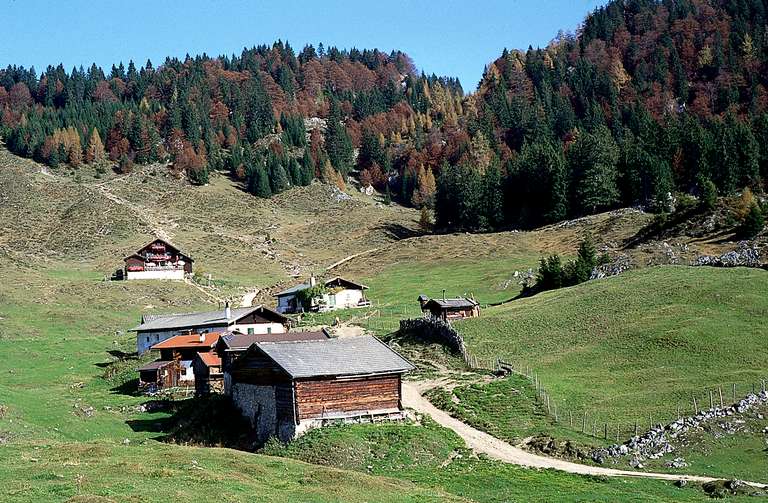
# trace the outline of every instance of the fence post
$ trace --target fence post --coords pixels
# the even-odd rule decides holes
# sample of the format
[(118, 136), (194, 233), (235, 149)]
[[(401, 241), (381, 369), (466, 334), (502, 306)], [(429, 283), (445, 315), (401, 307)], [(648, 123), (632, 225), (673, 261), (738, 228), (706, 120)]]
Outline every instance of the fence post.
[(709, 390), (709, 397), (710, 405), (710, 409), (712, 409), (714, 408), (713, 395), (712, 390)]
[(634, 436), (637, 437), (638, 435), (638, 423), (636, 419), (634, 429)]
[(735, 404), (736, 400), (736, 383), (733, 383), (732, 386), (732, 391), (733, 401)]
[(587, 412), (585, 411), (583, 416), (582, 427), (582, 433), (584, 433), (586, 432), (586, 428)]
[(604, 433), (604, 437), (606, 441), (608, 438), (608, 423), (605, 423)]
[(550, 405), (550, 401), (549, 396), (550, 395), (546, 394), (546, 400), (547, 414), (549, 415), (551, 414)]
[(694, 414), (698, 414), (698, 408), (695, 396), (693, 397), (694, 413)]
[(724, 406), (723, 399), (722, 386), (719, 386), (718, 390), (719, 392), (720, 408), (722, 409)]
[(570, 411), (568, 411), (569, 421), (569, 426), (572, 430), (573, 426), (573, 419), (572, 412)]

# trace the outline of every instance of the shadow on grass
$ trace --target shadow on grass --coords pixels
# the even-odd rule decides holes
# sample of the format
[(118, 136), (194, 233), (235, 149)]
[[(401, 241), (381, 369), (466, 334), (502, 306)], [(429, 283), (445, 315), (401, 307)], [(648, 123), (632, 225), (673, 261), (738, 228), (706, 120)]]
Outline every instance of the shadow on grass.
[(138, 378), (137, 378), (127, 380), (116, 386), (110, 389), (110, 392), (114, 394), (119, 394), (129, 396), (139, 396), (138, 383), (139, 382)]
[(401, 240), (425, 235), (427, 234), (399, 224), (389, 223), (380, 226), (376, 229), (383, 231), (386, 235), (395, 240)]
[(214, 447), (224, 447), (250, 451), (255, 447), (249, 422), (245, 419), (227, 396), (215, 394), (209, 396), (192, 398), (181, 400), (150, 400), (143, 404), (150, 415), (163, 414), (163, 416), (127, 420), (127, 424), (134, 432), (157, 433), (156, 440), (178, 444)]

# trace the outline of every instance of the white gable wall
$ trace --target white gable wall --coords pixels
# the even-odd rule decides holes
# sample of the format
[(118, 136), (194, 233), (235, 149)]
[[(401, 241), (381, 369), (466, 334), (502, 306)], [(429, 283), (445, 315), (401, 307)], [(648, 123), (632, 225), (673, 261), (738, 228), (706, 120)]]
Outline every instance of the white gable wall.
[[(279, 323), (258, 323), (256, 324), (234, 324), (227, 326), (206, 327), (195, 329), (196, 331), (204, 333), (217, 332), (221, 332), (227, 330), (236, 330), (244, 334), (253, 334), (286, 333), (285, 326)], [(141, 332), (137, 332), (137, 351), (140, 356), (147, 351), (154, 345), (177, 335), (189, 332), (190, 328), (178, 329), (160, 330)]]

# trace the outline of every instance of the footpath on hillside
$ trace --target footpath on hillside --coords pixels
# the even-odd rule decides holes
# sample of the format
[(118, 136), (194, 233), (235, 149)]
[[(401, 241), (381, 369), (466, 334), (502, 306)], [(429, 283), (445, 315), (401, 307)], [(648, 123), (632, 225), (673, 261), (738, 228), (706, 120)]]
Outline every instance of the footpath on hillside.
[[(637, 477), (673, 481), (684, 480), (690, 482), (705, 483), (723, 479), (710, 477), (621, 470), (580, 464), (554, 458), (550, 458), (525, 451), (462, 422), (431, 404), (427, 399), (422, 396), (422, 391), (416, 383), (410, 382), (403, 382), (403, 405), (420, 413), (431, 416), (433, 420), (442, 426), (451, 429), (461, 437), (466, 442), (467, 446), (496, 460), (531, 468), (548, 469), (553, 469), (575, 474), (615, 477)], [(766, 488), (768, 485), (764, 484), (744, 481), (744, 483), (758, 488)]]

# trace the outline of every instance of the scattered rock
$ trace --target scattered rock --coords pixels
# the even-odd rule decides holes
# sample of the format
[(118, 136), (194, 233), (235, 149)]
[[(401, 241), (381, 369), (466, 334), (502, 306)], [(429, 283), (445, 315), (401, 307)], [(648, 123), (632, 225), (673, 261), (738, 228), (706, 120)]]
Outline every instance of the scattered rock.
[[(657, 459), (674, 451), (673, 441), (691, 429), (698, 429), (703, 425), (716, 419), (742, 414), (756, 406), (768, 403), (768, 390), (755, 394), (750, 394), (736, 403), (727, 407), (704, 410), (693, 416), (681, 418), (665, 426), (660, 425), (651, 429), (643, 435), (633, 437), (623, 444), (597, 449), (589, 454), (592, 459), (601, 463), (610, 458), (616, 458), (631, 455), (630, 465), (635, 468), (642, 468), (642, 461), (649, 459)], [(733, 434), (742, 429), (745, 423), (743, 420), (736, 419), (720, 424), (721, 429), (727, 434)], [(676, 468), (687, 466), (682, 458), (677, 458), (666, 465)], [(762, 431), (768, 434), (768, 426)]]
[(675, 459), (671, 461), (666, 463), (667, 468), (685, 468), (689, 466), (689, 464), (682, 458), (675, 458)]

